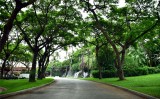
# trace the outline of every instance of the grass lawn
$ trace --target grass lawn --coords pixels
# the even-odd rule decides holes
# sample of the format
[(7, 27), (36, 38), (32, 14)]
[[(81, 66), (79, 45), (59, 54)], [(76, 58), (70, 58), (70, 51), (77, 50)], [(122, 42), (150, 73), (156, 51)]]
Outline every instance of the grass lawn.
[(28, 82), (28, 79), (24, 79), (12, 80), (4, 80), (0, 79), (0, 87), (3, 87), (7, 89), (7, 90), (0, 93), (1, 94), (3, 94), (13, 92), (20, 91), (21, 90), (30, 88), (38, 86), (45, 84), (46, 84), (53, 81), (53, 79), (51, 78), (47, 78), (42, 80), (38, 80), (35, 82)]
[(140, 76), (130, 77), (126, 77), (126, 80), (122, 81), (118, 81), (118, 78), (107, 78), (99, 80), (100, 79), (94, 78), (86, 78), (83, 80), (89, 80), (99, 82), (111, 84), (120, 86), (130, 89), (141, 92), (142, 93), (143, 93), (153, 96), (160, 98), (160, 74), (152, 74), (150, 75)]

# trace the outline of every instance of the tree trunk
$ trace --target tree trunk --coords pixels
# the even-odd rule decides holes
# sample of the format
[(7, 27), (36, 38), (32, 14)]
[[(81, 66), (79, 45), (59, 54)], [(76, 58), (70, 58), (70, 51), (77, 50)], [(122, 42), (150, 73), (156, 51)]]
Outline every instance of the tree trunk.
[(42, 80), (40, 79), (42, 79), (41, 74), (42, 76), (42, 67), (43, 61), (43, 57), (39, 59), (38, 64), (39, 62), (38, 67), (39, 65), (38, 70), (38, 79)]
[(120, 63), (116, 64), (118, 63), (116, 61), (115, 64), (117, 66), (115, 66), (117, 70), (117, 75), (119, 78), (119, 80), (125, 80), (124, 73), (122, 68), (122, 64)]
[(153, 65), (152, 52), (149, 52), (148, 54), (149, 62), (149, 66), (151, 67), (155, 66)]
[(47, 52), (46, 52), (40, 57), (39, 62), (38, 75), (38, 79), (43, 79), (44, 71), (45, 64), (46, 56)]
[(0, 54), (2, 50), (3, 49), (6, 42), (8, 40), (8, 36), (13, 26), (13, 23), (16, 18), (17, 14), (21, 11), (21, 9), (35, 2), (36, 0), (29, 1), (31, 0), (27, 1), (29, 2), (23, 3), (21, 1), (21, 0), (15, 0), (16, 2), (16, 6), (13, 11), (10, 18), (9, 18), (7, 22), (4, 26), (4, 30), (2, 34), (3, 34), (0, 40)]
[(51, 56), (48, 56), (46, 60), (46, 61), (42, 67), (42, 78), (45, 78), (45, 72), (49, 62), (49, 57)]
[(33, 54), (32, 67), (30, 71), (29, 82), (35, 82), (36, 80), (35, 81), (36, 71), (36, 64), (38, 53), (38, 51), (34, 51)]
[(4, 70), (4, 69), (6, 65), (6, 61), (8, 60), (5, 59), (2, 65), (1, 72), (1, 78), (3, 78)]
[(100, 47), (96, 46), (96, 55), (97, 65), (99, 69), (99, 79), (102, 79), (102, 73), (101, 66), (99, 64), (98, 56), (99, 52), (98, 54), (99, 50), (99, 48)]
[(42, 79), (41, 74), (42, 76), (42, 67), (43, 66), (39, 65), (38, 72), (38, 79), (42, 80), (40, 79)]
[(4, 53), (6, 54), (2, 65), (1, 72), (1, 78), (3, 78), (4, 70), (6, 66), (6, 63), (7, 61), (10, 56), (10, 54), (8, 53)]
[(102, 79), (102, 69), (100, 65), (99, 66), (99, 79)]
[(120, 81), (121, 80), (125, 80), (124, 73), (122, 67), (120, 65), (120, 68), (117, 68), (117, 73)]
[(115, 66), (117, 70), (117, 74), (119, 78), (119, 80), (125, 80), (124, 73), (122, 67), (124, 62), (125, 56), (125, 49), (123, 49), (121, 53), (121, 57), (120, 54), (116, 55), (116, 57)]
[(42, 79), (46, 77), (45, 76), (46, 67), (43, 67), (42, 72), (42, 76), (41, 74)]
[(14, 20), (21, 9), (20, 7), (16, 7), (13, 11), (11, 15), (11, 16), (7, 22), (4, 27), (4, 30), (2, 34), (3, 34), (1, 39), (0, 42), (0, 53), (4, 47), (5, 44), (8, 39), (8, 36), (13, 26), (13, 24)]

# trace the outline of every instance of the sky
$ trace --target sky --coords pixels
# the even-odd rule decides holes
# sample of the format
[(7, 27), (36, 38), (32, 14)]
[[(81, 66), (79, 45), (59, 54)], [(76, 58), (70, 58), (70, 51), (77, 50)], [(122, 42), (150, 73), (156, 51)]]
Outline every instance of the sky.
[(124, 7), (126, 3), (125, 4), (125, 0), (119, 0), (118, 8), (119, 7)]

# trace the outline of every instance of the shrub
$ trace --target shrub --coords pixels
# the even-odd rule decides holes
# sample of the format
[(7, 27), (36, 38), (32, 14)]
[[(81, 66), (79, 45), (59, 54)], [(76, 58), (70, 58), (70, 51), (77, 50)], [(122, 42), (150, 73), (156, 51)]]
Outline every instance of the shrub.
[(10, 76), (6, 77), (4, 77), (2, 78), (8, 80), (13, 79), (18, 79), (18, 77), (14, 76)]
[(97, 70), (92, 70), (91, 73), (94, 78), (99, 78), (99, 71)]
[(160, 68), (156, 67), (148, 67), (148, 70), (149, 74), (160, 73)]
[(159, 65), (156, 67), (160, 69), (160, 65)]
[[(152, 67), (145, 66), (141, 67), (130, 68), (126, 68), (122, 69), (124, 70), (124, 75), (125, 77), (136, 76), (144, 75), (151, 74), (160, 73), (160, 68), (156, 67)], [(117, 75), (116, 76), (116, 71), (114, 70), (106, 70), (102, 72), (102, 77), (105, 78), (116, 77)], [(95, 78), (99, 78), (99, 71), (97, 70), (93, 70), (92, 73), (93, 77)]]
[[(102, 71), (102, 78), (105, 78), (116, 77), (116, 71), (114, 70), (104, 70), (106, 71)], [(91, 72), (93, 77), (95, 78), (99, 78), (99, 70), (92, 70), (92, 72)]]
[(124, 69), (124, 76), (129, 77), (130, 76), (134, 76), (132, 75), (137, 76), (136, 70), (134, 69)]
[(124, 69), (124, 74), (126, 77), (133, 76), (147, 75), (148, 74), (148, 70), (147, 67), (138, 67), (140, 68), (136, 68), (128, 69), (130, 68)]
[(126, 77), (131, 76), (137, 76), (151, 74), (160, 73), (160, 69), (158, 67), (154, 67), (142, 66), (144, 67), (132, 68), (133, 69), (129, 68), (125, 68), (124, 70), (124, 74)]
[(26, 77), (20, 77), (22, 78), (18, 78), (21, 79), (26, 79)]
[(153, 67), (148, 67), (148, 70), (149, 74), (154, 74), (156, 70), (155, 69), (157, 68)]
[(116, 71), (114, 70), (104, 70), (106, 71), (102, 72), (102, 76), (103, 78), (107, 78), (116, 77)]

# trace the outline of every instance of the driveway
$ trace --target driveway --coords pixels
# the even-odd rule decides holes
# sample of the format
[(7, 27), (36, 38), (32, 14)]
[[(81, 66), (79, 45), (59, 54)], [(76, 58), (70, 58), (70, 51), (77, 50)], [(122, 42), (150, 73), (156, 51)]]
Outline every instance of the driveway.
[(81, 80), (74, 79), (60, 78), (55, 78), (56, 82), (55, 83), (43, 88), (38, 89), (28, 93), (14, 96), (7, 98), (8, 99), (142, 99), (142, 98), (133, 94), (122, 90), (117, 88), (102, 84), (94, 82)]

